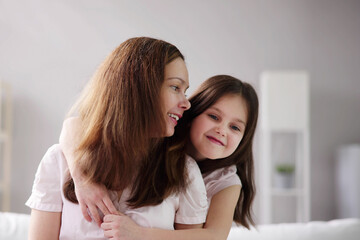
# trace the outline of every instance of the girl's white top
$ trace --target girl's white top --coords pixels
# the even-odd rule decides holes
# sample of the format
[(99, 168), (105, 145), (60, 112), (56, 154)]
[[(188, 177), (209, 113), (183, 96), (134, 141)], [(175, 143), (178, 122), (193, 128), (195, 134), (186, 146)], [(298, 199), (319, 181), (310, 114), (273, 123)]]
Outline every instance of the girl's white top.
[[(81, 212), (80, 206), (69, 201), (63, 195), (62, 187), (68, 176), (68, 166), (59, 144), (51, 146), (41, 161), (36, 173), (31, 196), (25, 204), (33, 209), (52, 212), (62, 212), (61, 226), (59, 239), (105, 239), (102, 229), (98, 227), (95, 222), (87, 222), (84, 218)], [(132, 209), (126, 203), (130, 193), (129, 189), (125, 189), (119, 201), (115, 192), (109, 192), (116, 208), (133, 219), (137, 223), (141, 226), (166, 229), (173, 229), (173, 223), (192, 224), (197, 224), (205, 222), (208, 206), (205, 186), (198, 166), (192, 158), (187, 157), (187, 168), (189, 179), (189, 184), (185, 192), (171, 195), (160, 204), (155, 206), (150, 206)]]

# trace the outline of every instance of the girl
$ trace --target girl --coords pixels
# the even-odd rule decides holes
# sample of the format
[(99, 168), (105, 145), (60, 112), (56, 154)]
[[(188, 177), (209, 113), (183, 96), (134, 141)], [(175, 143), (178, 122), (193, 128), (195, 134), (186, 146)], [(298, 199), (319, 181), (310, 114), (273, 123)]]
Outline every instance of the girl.
[[(203, 83), (190, 99), (191, 109), (184, 114), (177, 127), (175, 134), (172, 138), (176, 145), (182, 145), (182, 149), (197, 161), (201, 169), (206, 187), (208, 199), (210, 205), (204, 229), (199, 229), (183, 231), (170, 231), (159, 229), (138, 227), (129, 217), (124, 215), (110, 214), (105, 216), (104, 222), (101, 226), (105, 231), (105, 236), (116, 239), (134, 240), (139, 239), (226, 239), (233, 220), (238, 223), (248, 228), (253, 222), (251, 208), (255, 193), (255, 189), (253, 177), (253, 163), (252, 144), (258, 116), (258, 100), (255, 90), (250, 85), (230, 76), (221, 75), (210, 78)], [(63, 130), (68, 132), (71, 128)], [(189, 144), (181, 144), (187, 142)]]
[[(163, 137), (173, 135), (175, 126), (182, 114), (191, 106), (185, 96), (185, 92), (188, 87), (188, 75), (183, 56), (176, 47), (164, 41), (148, 38), (133, 38), (124, 42), (109, 55), (97, 71), (74, 108), (78, 113), (77, 138), (78, 146), (75, 152), (74, 167), (82, 178), (82, 181), (97, 184), (111, 190), (108, 205), (115, 201), (117, 209), (134, 216), (138, 223), (145, 222), (154, 214), (147, 206), (156, 205), (157, 213), (164, 217), (154, 226), (173, 229), (174, 217), (180, 229), (182, 223), (202, 224), (205, 220), (207, 208), (206, 203), (206, 192), (199, 169), (196, 169), (196, 163), (178, 153), (178, 148), (174, 147)], [(95, 223), (84, 222), (81, 213), (85, 211), (78, 206), (75, 194), (74, 183), (69, 174), (68, 166), (59, 145), (54, 145), (48, 151), (40, 163), (34, 183), (32, 194), (26, 204), (32, 208), (29, 239), (104, 239), (103, 233)], [(168, 220), (162, 212), (167, 213), (173, 211), (173, 216)], [(139, 211), (131, 212), (130, 206), (135, 208)], [(153, 184), (160, 182), (164, 184)]]

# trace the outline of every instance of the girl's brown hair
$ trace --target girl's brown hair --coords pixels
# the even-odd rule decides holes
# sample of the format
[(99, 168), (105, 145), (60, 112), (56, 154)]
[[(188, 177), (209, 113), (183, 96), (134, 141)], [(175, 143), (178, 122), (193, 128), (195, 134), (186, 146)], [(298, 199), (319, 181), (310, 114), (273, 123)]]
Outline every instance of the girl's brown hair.
[(236, 164), (237, 169), (237, 173), (240, 178), (242, 185), (239, 199), (235, 209), (234, 220), (249, 229), (250, 224), (254, 225), (251, 208), (255, 194), (254, 171), (254, 167), (252, 147), (258, 116), (258, 100), (256, 92), (250, 84), (241, 81), (231, 76), (225, 75), (217, 75), (206, 80), (189, 99), (191, 106), (190, 110), (186, 111), (179, 123), (174, 138), (181, 139), (189, 139), (189, 133), (192, 120), (198, 116), (215, 103), (222, 97), (229, 94), (239, 95), (246, 101), (248, 114), (245, 131), (241, 142), (233, 154), (226, 158), (214, 160), (205, 160), (198, 162), (200, 168), (203, 173), (214, 171), (216, 169), (225, 167)]
[[(100, 66), (74, 106), (71, 112), (77, 111), (82, 123), (80, 143), (75, 153), (75, 162), (88, 181), (104, 184), (107, 189), (120, 191), (132, 184), (145, 158), (157, 162), (150, 154), (163, 145), (160, 137), (165, 130), (165, 117), (160, 96), (161, 87), (164, 81), (164, 73), (165, 65), (179, 57), (185, 59), (180, 51), (173, 45), (164, 41), (145, 37), (129, 39), (116, 48), (105, 60)], [(72, 179), (64, 184), (64, 195), (72, 202), (77, 202)], [(143, 184), (136, 189), (146, 194), (149, 190), (149, 185)], [(143, 200), (139, 196), (132, 199), (136, 206), (141, 205)], [(173, 185), (183, 185), (184, 179), (174, 180)]]

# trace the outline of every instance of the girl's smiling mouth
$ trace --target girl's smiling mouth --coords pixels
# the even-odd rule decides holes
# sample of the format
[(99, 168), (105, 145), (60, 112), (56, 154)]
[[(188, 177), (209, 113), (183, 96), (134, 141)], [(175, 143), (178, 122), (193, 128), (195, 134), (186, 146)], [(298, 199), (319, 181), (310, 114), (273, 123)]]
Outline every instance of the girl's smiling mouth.
[(223, 146), (225, 145), (223, 142), (214, 137), (210, 136), (206, 136), (208, 140), (218, 145)]

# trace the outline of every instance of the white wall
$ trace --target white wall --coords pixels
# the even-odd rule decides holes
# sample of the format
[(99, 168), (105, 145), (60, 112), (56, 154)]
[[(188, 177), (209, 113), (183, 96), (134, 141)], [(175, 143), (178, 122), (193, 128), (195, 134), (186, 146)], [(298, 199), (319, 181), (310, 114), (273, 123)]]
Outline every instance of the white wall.
[(11, 210), (17, 212), (30, 212), (23, 204), (29, 195), (37, 165), (48, 147), (57, 142), (64, 116), (79, 92), (104, 57), (121, 42), (133, 36), (150, 36), (163, 39), (175, 44), (185, 55), (189, 69), (191, 85), (190, 92), (204, 80), (215, 74), (231, 74), (258, 87), (259, 75), (263, 70), (301, 69), (309, 71), (311, 79), (311, 152), (312, 220), (327, 220), (335, 217), (334, 182), (334, 150), (340, 144), (360, 141), (360, 79), (360, 1), (354, 0), (276, 0), (262, 1), (258, 0), (228, 1), (166, 1), (154, 0), (150, 1), (88, 0), (32, 0), (0, 0), (0, 78), (12, 84), (14, 99), (14, 135), (13, 144)]

